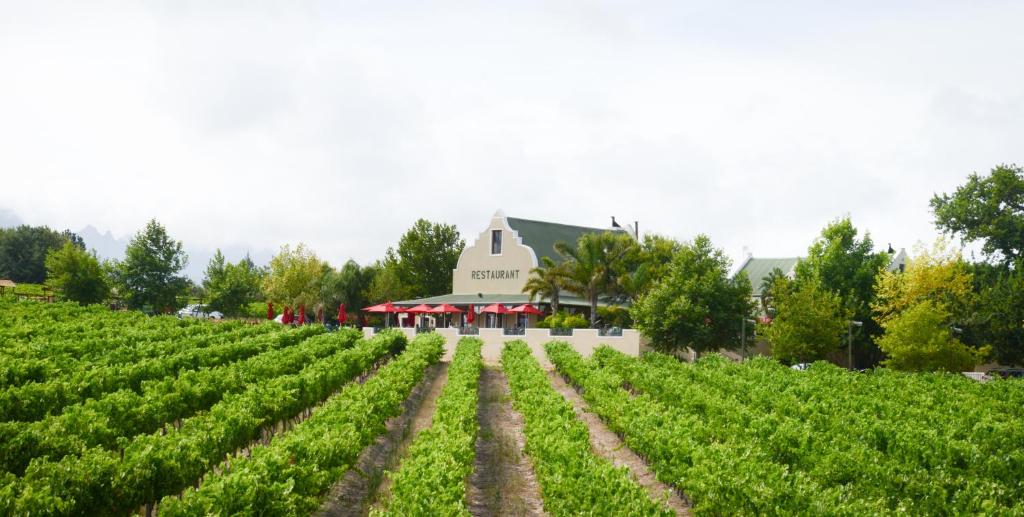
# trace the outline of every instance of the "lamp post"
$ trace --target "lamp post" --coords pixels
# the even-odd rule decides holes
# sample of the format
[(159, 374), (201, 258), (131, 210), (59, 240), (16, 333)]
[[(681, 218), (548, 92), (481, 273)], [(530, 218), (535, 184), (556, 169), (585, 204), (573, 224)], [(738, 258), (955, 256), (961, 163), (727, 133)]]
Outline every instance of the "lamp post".
[(863, 327), (863, 321), (850, 321), (848, 328), (848, 369), (852, 371), (853, 370), (852, 353), (852, 328), (856, 326), (857, 327)]
[(754, 325), (756, 325), (756, 321), (743, 317), (741, 320), (741, 357), (745, 359), (746, 355), (746, 335), (745, 328), (747, 323)]

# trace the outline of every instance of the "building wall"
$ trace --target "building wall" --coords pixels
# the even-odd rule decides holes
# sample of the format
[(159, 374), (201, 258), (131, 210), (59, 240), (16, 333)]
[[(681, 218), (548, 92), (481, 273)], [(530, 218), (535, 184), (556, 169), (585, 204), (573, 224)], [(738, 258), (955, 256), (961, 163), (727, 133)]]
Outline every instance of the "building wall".
[[(544, 344), (554, 340), (568, 342), (573, 348), (586, 357), (590, 357), (595, 349), (601, 345), (607, 345), (619, 351), (632, 356), (639, 356), (642, 350), (641, 337), (636, 330), (623, 330), (623, 336), (599, 336), (597, 329), (575, 329), (572, 336), (551, 336), (548, 329), (526, 329), (525, 336), (506, 336), (501, 329), (491, 329), (481, 328), (479, 336), (484, 342), (482, 355), (485, 362), (496, 364), (500, 361), (501, 350), (506, 342), (518, 339), (524, 340), (543, 367), (547, 368), (551, 367), (543, 348)], [(455, 328), (439, 328), (434, 331), (446, 338), (444, 361), (451, 361), (456, 343), (461, 337)], [(412, 340), (415, 336), (415, 329), (409, 328), (400, 329)], [(374, 332), (372, 327), (363, 327), (364, 335), (368, 338), (372, 337)]]
[[(528, 278), (530, 270), (539, 264), (533, 249), (523, 244), (517, 232), (510, 227), (504, 215), (499, 211), (492, 219), (488, 228), (481, 232), (475, 242), (463, 250), (453, 275), (453, 294), (474, 294), (478, 293), (497, 294), (522, 294), (522, 290)], [(491, 230), (503, 230), (501, 255), (491, 255)]]

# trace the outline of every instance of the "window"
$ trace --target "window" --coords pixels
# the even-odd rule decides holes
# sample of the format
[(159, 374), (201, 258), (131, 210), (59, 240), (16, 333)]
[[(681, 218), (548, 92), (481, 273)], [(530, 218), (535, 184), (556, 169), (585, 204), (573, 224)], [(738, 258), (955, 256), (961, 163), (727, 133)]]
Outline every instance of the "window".
[(491, 253), (493, 255), (500, 255), (502, 247), (502, 230), (492, 230)]

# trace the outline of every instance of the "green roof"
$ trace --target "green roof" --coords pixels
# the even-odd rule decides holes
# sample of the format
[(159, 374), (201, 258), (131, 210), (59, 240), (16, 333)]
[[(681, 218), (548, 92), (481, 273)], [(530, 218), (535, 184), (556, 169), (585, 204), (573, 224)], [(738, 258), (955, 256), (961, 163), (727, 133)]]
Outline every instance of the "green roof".
[[(488, 305), (494, 303), (498, 303), (510, 305), (519, 305), (527, 303), (540, 303), (547, 304), (551, 302), (545, 298), (536, 299), (532, 302), (527, 294), (447, 294), (431, 297), (391, 302), (395, 305), (402, 306), (413, 306), (422, 304), (433, 305), (445, 303), (452, 305)], [(589, 307), (589, 302), (583, 298), (561, 295), (559, 301), (560, 305), (578, 307)], [(610, 305), (603, 301), (599, 301), (598, 306), (605, 306)]]
[(574, 246), (581, 235), (589, 233), (600, 233), (613, 230), (608, 229), (577, 226), (524, 219), (507, 217), (508, 224), (513, 229), (517, 231), (524, 244), (533, 249), (539, 262), (543, 256), (547, 256), (556, 262), (560, 262), (564, 259), (555, 249), (555, 243), (561, 241)]
[(786, 258), (754, 258), (752, 257), (747, 259), (741, 268), (736, 272), (737, 276), (741, 271), (746, 273), (752, 285), (754, 295), (759, 297), (765, 278), (776, 268), (781, 269), (783, 273), (788, 275), (792, 274), (797, 263), (800, 259), (798, 257)]

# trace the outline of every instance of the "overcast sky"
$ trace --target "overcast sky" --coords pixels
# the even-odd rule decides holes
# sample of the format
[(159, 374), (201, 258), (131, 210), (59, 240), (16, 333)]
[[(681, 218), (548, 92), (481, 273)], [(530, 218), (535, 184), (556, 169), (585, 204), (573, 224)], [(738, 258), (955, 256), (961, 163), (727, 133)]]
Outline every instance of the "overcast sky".
[(883, 249), (935, 238), (928, 202), (933, 193), (951, 191), (973, 171), (985, 172), (999, 163), (1024, 163), (1024, 2), (927, 2), (705, 2), (431, 2), (280, 2), (0, 2), (0, 206), (27, 223), (77, 230), (89, 224), (119, 236), (133, 233), (154, 217), (191, 248), (275, 249), (285, 243), (305, 242), (331, 263), (374, 261), (419, 217), (456, 224), (470, 243), (499, 208), (513, 216), (591, 226), (639, 219), (641, 230), (687, 239), (704, 232), (737, 261), (746, 245), (755, 256), (800, 256), (825, 224), (845, 213)]

